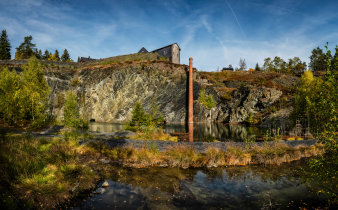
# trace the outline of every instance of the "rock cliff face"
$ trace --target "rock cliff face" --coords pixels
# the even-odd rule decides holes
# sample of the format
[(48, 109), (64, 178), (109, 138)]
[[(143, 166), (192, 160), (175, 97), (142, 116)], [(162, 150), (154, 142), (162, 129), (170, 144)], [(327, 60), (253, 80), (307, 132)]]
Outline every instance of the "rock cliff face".
[[(131, 116), (131, 112), (136, 102), (141, 102), (146, 110), (150, 111), (152, 105), (157, 105), (160, 111), (165, 118), (167, 122), (185, 122), (186, 118), (187, 94), (186, 96), (187, 80), (187, 66), (181, 65), (177, 65), (165, 62), (131, 62), (126, 63), (84, 67), (73, 71), (69, 70), (60, 72), (56, 71), (47, 71), (47, 80), (52, 89), (50, 111), (59, 118), (63, 118), (64, 94), (66, 90), (72, 90), (76, 92), (79, 98), (79, 102), (82, 115), (89, 119), (94, 119), (101, 122), (120, 122), (129, 120)], [(243, 122), (247, 117), (250, 112), (254, 114), (258, 113), (278, 100), (282, 93), (281, 91), (272, 88), (249, 86), (245, 87), (241, 87), (232, 92), (231, 99), (227, 100), (221, 99), (218, 92), (210, 86), (204, 84), (204, 81), (200, 80), (196, 71), (194, 83), (194, 117), (196, 122), (210, 120), (222, 122)], [(198, 93), (201, 88), (205, 88), (207, 93), (213, 95), (216, 105), (211, 111), (207, 110), (198, 100)]]
[[(231, 123), (244, 122), (250, 113), (255, 114), (261, 112), (266, 108), (270, 106), (280, 98), (282, 94), (282, 91), (276, 89), (263, 87), (252, 87), (242, 87), (234, 91), (230, 100), (226, 101), (221, 100), (218, 94), (215, 90), (209, 90), (210, 94), (214, 94), (213, 95), (216, 100), (217, 106), (211, 109), (211, 117), (213, 121), (227, 122)], [(196, 117), (197, 121), (207, 121), (210, 117), (210, 111), (205, 109), (197, 100), (194, 105)]]

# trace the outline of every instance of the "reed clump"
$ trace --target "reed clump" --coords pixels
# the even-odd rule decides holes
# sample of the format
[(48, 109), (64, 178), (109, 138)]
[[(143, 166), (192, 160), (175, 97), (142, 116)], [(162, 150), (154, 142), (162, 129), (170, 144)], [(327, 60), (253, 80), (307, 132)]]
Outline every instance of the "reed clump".
[(167, 147), (166, 149), (159, 151), (155, 143), (142, 148), (122, 147), (110, 148), (102, 143), (92, 143), (91, 146), (97, 149), (104, 155), (112, 159), (113, 161), (125, 166), (141, 168), (156, 166), (167, 167), (177, 167), (181, 168), (198, 167), (214, 167), (239, 165), (260, 164), (268, 165), (273, 164), (278, 165), (282, 163), (302, 159), (300, 158), (315, 156), (324, 153), (324, 147), (321, 145), (292, 147), (284, 143), (267, 143), (260, 146), (256, 145), (249, 147), (238, 146), (229, 144), (226, 149), (222, 149), (214, 147), (207, 148), (206, 151), (199, 152), (192, 146), (178, 145)]

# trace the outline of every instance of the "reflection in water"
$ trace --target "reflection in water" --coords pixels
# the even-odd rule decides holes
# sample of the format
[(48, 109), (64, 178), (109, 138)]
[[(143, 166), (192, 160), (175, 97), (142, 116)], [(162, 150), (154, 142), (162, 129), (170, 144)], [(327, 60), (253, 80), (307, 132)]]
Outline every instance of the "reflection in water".
[(89, 129), (90, 131), (99, 132), (116, 132), (124, 130), (124, 125), (119, 123), (106, 123), (94, 122), (90, 122), (89, 125)]
[(279, 167), (236, 167), (198, 170), (194, 169), (158, 168), (140, 169), (134, 169), (112, 166), (111, 174), (107, 176), (110, 185), (107, 191), (102, 195), (94, 195), (82, 202), (79, 206), (85, 209), (95, 208), (96, 209), (114, 208), (143, 209), (175, 209), (179, 208), (198, 209), (223, 208), (240, 209), (257, 209), (284, 208), (291, 207), (296, 208), (301, 206), (306, 207), (317, 207), (325, 205), (325, 200), (314, 193), (311, 193), (301, 181), (300, 176), (304, 173), (300, 169), (305, 167), (304, 163), (298, 162), (291, 165), (289, 163)]
[(257, 136), (260, 136), (264, 134), (264, 131), (256, 127), (247, 127), (240, 125), (228, 125), (217, 123), (196, 123), (194, 127), (195, 127), (195, 131), (194, 133), (196, 141), (208, 141), (212, 139), (216, 139), (220, 141), (244, 141), (244, 139), (246, 139)]
[[(219, 141), (242, 141), (249, 138), (257, 136), (261, 136), (265, 133), (264, 130), (260, 129), (256, 127), (247, 127), (240, 125), (227, 125), (219, 123), (193, 123), (193, 137), (194, 141), (212, 141), (215, 139)], [(124, 128), (123, 124), (111, 123), (100, 123), (94, 122), (89, 124), (89, 130), (97, 132), (115, 132), (123, 130)], [(163, 128), (164, 132), (171, 133), (186, 133), (189, 129), (183, 124), (168, 124)]]
[(188, 133), (189, 139), (188, 137), (189, 141), (189, 142), (193, 142), (194, 140), (194, 123), (188, 123)]

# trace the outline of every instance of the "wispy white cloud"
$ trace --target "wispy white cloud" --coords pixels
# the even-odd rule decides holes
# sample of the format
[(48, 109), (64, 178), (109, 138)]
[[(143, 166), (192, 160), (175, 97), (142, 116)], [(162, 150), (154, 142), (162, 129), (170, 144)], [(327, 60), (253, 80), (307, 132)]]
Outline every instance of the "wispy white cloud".
[(232, 14), (233, 15), (236, 22), (238, 26), (244, 37), (245, 37), (245, 34), (239, 21), (236, 14), (235, 13), (230, 4), (228, 1), (229, 0), (225, 0), (226, 3)]
[(84, 1), (80, 4), (74, 1), (18, 0), (1, 0), (0, 5), (0, 26), (6, 29), (12, 44), (13, 54), (15, 49), (23, 40), (24, 36), (31, 35), (38, 48), (63, 51), (66, 47), (74, 60), (79, 56), (88, 56), (99, 58), (135, 52), (143, 46), (150, 50), (174, 42), (178, 42), (182, 49), (182, 63), (188, 63), (188, 57), (194, 57), (195, 66), (204, 70), (215, 70), (231, 64), (237, 66), (240, 58), (245, 58), (249, 67), (253, 67), (258, 61), (262, 66), (264, 58), (278, 56), (286, 59), (296, 56), (307, 62), (312, 49), (319, 45), (323, 46), (326, 41), (332, 42), (332, 47), (338, 43), (338, 27), (333, 27), (338, 24), (338, 14), (333, 6), (322, 4), (310, 12), (304, 12), (304, 7), (307, 8), (308, 1), (277, 0), (261, 3), (254, 1), (192, 1), (180, 0), (164, 1), (160, 0), (140, 1), (119, 1), (103, 0), (98, 2)]

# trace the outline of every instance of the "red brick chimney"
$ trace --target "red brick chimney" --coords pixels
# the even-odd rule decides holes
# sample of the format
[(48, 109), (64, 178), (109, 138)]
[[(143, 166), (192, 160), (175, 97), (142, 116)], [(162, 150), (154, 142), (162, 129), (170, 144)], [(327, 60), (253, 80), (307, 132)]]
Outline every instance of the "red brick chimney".
[(193, 60), (190, 56), (189, 61), (189, 79), (188, 102), (188, 125), (189, 137), (189, 141), (192, 142), (193, 140), (193, 73), (192, 62)]

